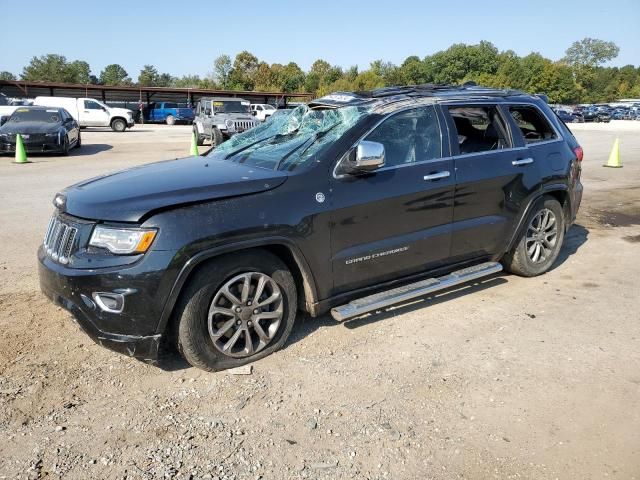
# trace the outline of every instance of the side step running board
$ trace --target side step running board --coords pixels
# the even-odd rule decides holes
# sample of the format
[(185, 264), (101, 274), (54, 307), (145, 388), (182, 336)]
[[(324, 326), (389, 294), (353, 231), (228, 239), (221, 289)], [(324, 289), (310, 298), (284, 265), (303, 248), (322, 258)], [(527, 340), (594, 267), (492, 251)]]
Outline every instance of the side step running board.
[(502, 265), (497, 262), (488, 262), (455, 271), (445, 276), (437, 278), (431, 278), (354, 300), (347, 304), (333, 308), (330, 313), (335, 320), (342, 321), (373, 311), (378, 310), (441, 290), (502, 271)]

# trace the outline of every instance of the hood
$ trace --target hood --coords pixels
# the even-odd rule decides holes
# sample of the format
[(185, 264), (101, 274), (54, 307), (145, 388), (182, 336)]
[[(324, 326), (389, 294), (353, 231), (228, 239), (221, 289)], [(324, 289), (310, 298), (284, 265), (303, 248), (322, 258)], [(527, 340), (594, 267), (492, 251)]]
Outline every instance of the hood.
[(69, 187), (56, 196), (56, 202), (60, 195), (64, 197), (61, 210), (78, 217), (89, 219), (122, 222), (139, 222), (144, 216), (153, 211), (188, 204), (261, 192), (276, 188), (286, 180), (287, 176), (284, 172), (251, 167), (224, 160), (217, 160), (206, 157), (189, 157), (182, 159), (178, 159), (149, 164), (91, 179)]
[(5, 123), (0, 129), (0, 133), (9, 134), (33, 134), (56, 133), (60, 129), (61, 125), (56, 123), (38, 122), (19, 122), (17, 123)]

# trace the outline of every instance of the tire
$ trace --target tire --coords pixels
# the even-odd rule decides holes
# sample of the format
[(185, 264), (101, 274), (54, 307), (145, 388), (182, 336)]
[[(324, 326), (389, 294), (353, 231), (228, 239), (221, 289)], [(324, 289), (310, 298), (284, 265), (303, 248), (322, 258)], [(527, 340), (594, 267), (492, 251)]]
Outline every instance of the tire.
[(216, 127), (212, 127), (211, 146), (214, 148), (224, 142), (224, 138), (222, 132)]
[[(522, 230), (514, 247), (502, 260), (503, 265), (508, 272), (525, 277), (533, 277), (547, 272), (556, 260), (561, 249), (565, 232), (564, 210), (560, 204), (554, 197), (544, 196), (537, 200), (528, 214)], [(550, 218), (544, 215), (551, 212), (554, 220), (552, 225)], [(551, 228), (555, 226), (555, 237), (550, 236)], [(536, 230), (536, 226), (542, 226), (541, 230)], [(538, 251), (538, 258), (535, 257)]]
[(126, 122), (123, 119), (117, 118), (111, 122), (111, 127), (113, 131), (120, 132), (120, 133), (125, 131), (127, 126)]
[(165, 120), (167, 125), (175, 125), (176, 121), (174, 116), (172, 115), (168, 115)]
[(82, 145), (81, 140), (81, 134), (79, 130), (76, 143), (74, 147), (75, 149), (79, 149), (81, 146)]
[[(207, 264), (195, 274), (181, 295), (181, 299), (176, 310), (178, 348), (188, 363), (195, 367), (208, 371), (218, 371), (243, 365), (265, 357), (282, 347), (289, 336), (294, 325), (297, 311), (297, 291), (293, 276), (279, 258), (263, 250), (253, 250), (219, 257)], [(267, 278), (273, 283), (265, 283), (258, 301), (264, 303), (270, 298), (277, 298), (264, 306), (264, 313), (251, 304), (261, 278)], [(226, 288), (242, 303), (242, 307), (233, 307), (241, 303), (233, 302), (222, 292)], [(249, 295), (242, 298), (242, 289), (247, 276), (250, 280)], [(209, 309), (222, 309), (225, 313), (211, 313)], [(235, 342), (228, 348), (227, 353), (223, 351), (235, 337)], [(259, 335), (255, 324), (259, 326), (263, 336)], [(258, 318), (265, 314), (268, 318)]]
[(196, 136), (196, 140), (197, 146), (203, 146), (204, 144), (204, 138), (201, 136), (200, 136), (197, 128), (194, 124), (193, 131)]
[(69, 140), (67, 135), (65, 135), (63, 144), (61, 150), (60, 154), (63, 156), (68, 156), (69, 154)]

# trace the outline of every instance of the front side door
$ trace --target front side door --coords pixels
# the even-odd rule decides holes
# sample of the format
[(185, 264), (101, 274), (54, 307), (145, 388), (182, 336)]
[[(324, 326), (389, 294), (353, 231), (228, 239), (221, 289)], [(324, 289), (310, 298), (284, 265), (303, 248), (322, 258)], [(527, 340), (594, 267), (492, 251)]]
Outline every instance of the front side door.
[(105, 111), (104, 107), (95, 101), (86, 99), (83, 101), (84, 107), (81, 111), (81, 124), (88, 126), (105, 126), (109, 125), (109, 113)]
[(516, 221), (522, 205), (539, 183), (538, 167), (529, 156), (520, 135), (514, 135), (510, 123), (506, 121), (504, 109), (494, 104), (455, 105), (442, 106), (450, 128), (455, 166), (455, 202), (453, 217), (451, 254), (453, 262), (464, 261), (482, 257), (490, 257), (500, 253), (504, 248)]
[(452, 218), (454, 181), (452, 158), (448, 157), (448, 145), (443, 140), (440, 116), (432, 105), (398, 112), (389, 116), (363, 138), (365, 140), (382, 143), (385, 148), (385, 166), (371, 173), (360, 175), (334, 175), (332, 179), (332, 199), (333, 203), (331, 245), (334, 280), (334, 294), (368, 286), (438, 266), (448, 259), (450, 246), (450, 223)]

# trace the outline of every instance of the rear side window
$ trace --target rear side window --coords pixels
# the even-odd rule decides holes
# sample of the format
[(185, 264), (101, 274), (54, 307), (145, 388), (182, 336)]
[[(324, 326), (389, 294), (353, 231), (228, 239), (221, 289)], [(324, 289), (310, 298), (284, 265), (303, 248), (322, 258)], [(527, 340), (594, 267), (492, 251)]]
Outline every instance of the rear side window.
[(455, 126), (460, 154), (466, 154), (510, 148), (511, 144), (503, 120), (495, 106), (456, 106), (449, 107), (448, 111), (452, 118)]
[(556, 139), (557, 135), (545, 117), (537, 108), (529, 106), (513, 106), (509, 108), (510, 113), (521, 132), (527, 144)]
[(165, 103), (163, 108), (170, 109), (178, 108), (178, 107), (177, 103)]
[(385, 166), (397, 166), (435, 159), (442, 157), (442, 143), (440, 127), (433, 107), (426, 107), (402, 112), (394, 115), (384, 121), (367, 136), (365, 140), (382, 143), (385, 148)]

